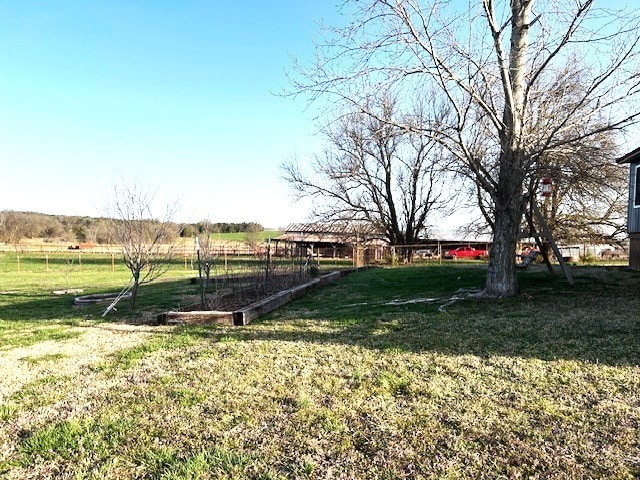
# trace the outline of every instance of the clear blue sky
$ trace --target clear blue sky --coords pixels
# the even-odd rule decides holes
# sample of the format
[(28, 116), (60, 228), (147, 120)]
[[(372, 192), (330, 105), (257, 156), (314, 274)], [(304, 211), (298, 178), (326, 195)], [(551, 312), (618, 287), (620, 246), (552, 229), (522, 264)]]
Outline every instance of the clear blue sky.
[[(321, 149), (313, 120), (315, 110), (306, 110), (306, 100), (275, 96), (290, 86), (285, 73), (293, 68), (292, 56), (309, 65), (313, 57), (313, 42), (319, 38), (317, 22), (344, 23), (339, 14), (340, 0), (222, 1), (216, 0), (7, 0), (0, 5), (0, 210), (36, 211), (50, 214), (103, 215), (114, 183), (119, 177), (134, 179), (158, 191), (158, 204), (180, 201), (179, 221), (255, 221), (271, 228), (305, 220), (309, 204), (294, 201), (288, 185), (281, 179), (280, 165), (291, 157), (309, 158)], [(609, 0), (607, 6), (627, 6), (625, 0)]]
[(296, 0), (263, 1), (65, 0), (21, 0), (0, 3), (0, 156), (2, 163), (0, 209), (74, 215), (101, 215), (116, 177), (135, 178), (158, 191), (159, 202), (180, 200), (179, 220), (256, 221), (270, 228), (304, 220), (307, 208), (292, 199), (288, 185), (281, 179), (280, 164), (294, 156), (306, 157), (319, 148), (311, 111), (305, 111), (306, 101), (273, 95), (289, 87), (285, 72), (292, 69), (292, 57), (311, 62), (319, 21), (335, 22), (339, 16), (336, 2)]

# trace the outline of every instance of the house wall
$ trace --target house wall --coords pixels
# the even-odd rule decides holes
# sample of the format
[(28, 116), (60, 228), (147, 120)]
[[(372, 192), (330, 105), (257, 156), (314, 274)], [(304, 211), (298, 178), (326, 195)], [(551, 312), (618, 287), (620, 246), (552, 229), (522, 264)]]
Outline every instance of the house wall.
[(640, 270), (640, 233), (636, 233), (634, 234), (630, 234), (629, 259), (629, 267), (635, 270)]
[(630, 165), (629, 198), (628, 205), (628, 234), (640, 233), (640, 202), (638, 202), (636, 195), (640, 195), (640, 191), (637, 191), (638, 182), (640, 182), (638, 175), (640, 171), (640, 162), (632, 162)]
[(640, 169), (640, 162), (630, 162), (629, 188), (628, 211), (628, 219), (627, 228), (629, 235), (629, 267), (633, 269), (640, 270), (640, 207), (637, 196), (640, 192), (638, 189), (638, 185)]

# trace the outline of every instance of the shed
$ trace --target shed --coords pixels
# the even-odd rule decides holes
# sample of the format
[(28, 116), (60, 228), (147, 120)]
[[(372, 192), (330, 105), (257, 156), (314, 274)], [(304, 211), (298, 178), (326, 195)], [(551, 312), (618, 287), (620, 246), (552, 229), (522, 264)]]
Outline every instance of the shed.
[(381, 261), (387, 243), (381, 233), (367, 225), (357, 224), (296, 223), (288, 226), (283, 235), (279, 236), (276, 240), (289, 242), (296, 245), (298, 249), (304, 249), (306, 254), (317, 255), (330, 258), (352, 258), (356, 265), (372, 262)]
[(640, 146), (634, 150), (626, 154), (616, 161), (620, 164), (629, 164), (630, 179), (629, 182), (629, 194), (627, 224), (627, 228), (630, 243), (629, 248), (629, 267), (640, 271)]

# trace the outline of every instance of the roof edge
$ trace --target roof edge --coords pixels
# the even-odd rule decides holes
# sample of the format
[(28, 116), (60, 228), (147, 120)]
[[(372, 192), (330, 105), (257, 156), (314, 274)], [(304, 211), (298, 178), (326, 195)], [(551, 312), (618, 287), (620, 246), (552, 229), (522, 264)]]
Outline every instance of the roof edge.
[(627, 153), (615, 161), (619, 164), (626, 163), (632, 163), (636, 161), (640, 161), (640, 146), (632, 151)]

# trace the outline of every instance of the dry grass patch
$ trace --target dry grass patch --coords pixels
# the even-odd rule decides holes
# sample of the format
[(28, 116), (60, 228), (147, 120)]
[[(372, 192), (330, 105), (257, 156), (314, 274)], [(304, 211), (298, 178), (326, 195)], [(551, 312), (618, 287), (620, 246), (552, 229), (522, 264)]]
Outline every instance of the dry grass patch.
[[(55, 373), (57, 375), (74, 375), (87, 365), (96, 363), (116, 351), (142, 343), (151, 336), (150, 328), (121, 324), (99, 324), (79, 327), (58, 326), (45, 328), (63, 329), (58, 339), (35, 343), (25, 347), (0, 350), (0, 363), (3, 367), (3, 374), (0, 378), (0, 399), (6, 398), (22, 386), (38, 378)], [(30, 332), (23, 332), (21, 336), (28, 336)]]
[(10, 458), (16, 451), (16, 441), (26, 429), (56, 421), (62, 418), (72, 417), (86, 410), (87, 404), (81, 397), (98, 388), (110, 388), (107, 382), (96, 382), (90, 368), (119, 350), (145, 342), (152, 334), (147, 328), (113, 324), (102, 324), (79, 327), (67, 326), (48, 327), (67, 330), (60, 341), (49, 340), (11, 349), (0, 350), (0, 364), (2, 368), (0, 379), (0, 402), (3, 406), (0, 417), (3, 423), (0, 433), (0, 458)]

